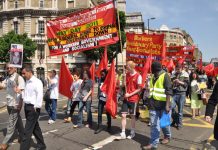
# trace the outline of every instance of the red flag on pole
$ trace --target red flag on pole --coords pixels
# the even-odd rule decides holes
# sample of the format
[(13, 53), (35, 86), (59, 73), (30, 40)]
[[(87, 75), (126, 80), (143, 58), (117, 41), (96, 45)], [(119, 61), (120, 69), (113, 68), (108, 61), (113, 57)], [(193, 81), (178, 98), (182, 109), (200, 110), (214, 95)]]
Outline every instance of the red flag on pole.
[(163, 61), (166, 57), (166, 45), (167, 45), (165, 41), (164, 40), (163, 44), (162, 54), (161, 55)]
[(206, 65), (208, 66), (203, 67), (203, 69), (206, 73), (206, 74), (210, 76), (214, 76), (214, 66), (211, 62), (211, 64)]
[(100, 61), (97, 72), (96, 71), (96, 76), (100, 78), (100, 73), (103, 69), (107, 69), (108, 63), (107, 51), (107, 47), (105, 46), (104, 54), (103, 55)]
[(182, 64), (181, 65), (184, 63), (186, 56), (183, 57), (178, 59), (178, 64)]
[(104, 83), (101, 88), (102, 92), (104, 92), (107, 96), (106, 106), (105, 107), (107, 112), (111, 114), (110, 115), (114, 118), (116, 117), (117, 111), (117, 99), (116, 94), (117, 96), (116, 89), (116, 82), (115, 67), (114, 60), (113, 60), (110, 68), (107, 75), (105, 80)]
[(146, 60), (142, 71), (142, 86), (143, 88), (146, 80), (146, 78), (148, 73), (151, 67), (152, 59), (150, 55)]
[(73, 97), (72, 96), (72, 92), (70, 90), (71, 85), (73, 81), (73, 79), (71, 74), (64, 60), (64, 57), (62, 57), (61, 68), (60, 67), (59, 82), (59, 93), (69, 98)]
[(173, 71), (173, 70), (175, 67), (172, 57), (166, 67), (167, 68), (169, 72)]
[[(91, 66), (89, 72), (90, 70), (91, 77), (91, 81), (92, 79), (93, 85), (94, 85), (95, 81), (95, 61), (94, 61)], [(94, 86), (93, 86), (93, 87), (92, 92), (92, 97), (94, 93)]]

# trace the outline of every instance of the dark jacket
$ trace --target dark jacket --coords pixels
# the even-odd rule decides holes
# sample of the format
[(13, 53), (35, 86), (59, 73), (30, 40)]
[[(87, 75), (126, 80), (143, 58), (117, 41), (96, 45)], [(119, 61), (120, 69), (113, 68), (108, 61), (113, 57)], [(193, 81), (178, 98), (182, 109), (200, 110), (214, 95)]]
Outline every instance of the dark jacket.
[[(218, 82), (216, 82), (216, 83), (213, 90), (212, 94), (209, 99), (208, 103), (206, 107), (206, 111), (205, 116), (210, 116), (212, 119), (214, 112), (215, 108), (218, 103)], [(216, 116), (216, 119), (214, 127), (214, 137), (217, 141), (218, 139), (218, 116)]]
[(184, 95), (182, 94), (186, 95), (186, 91), (188, 90), (189, 80), (189, 76), (187, 72), (183, 71), (179, 74), (177, 73), (173, 74), (171, 78), (172, 78), (172, 81), (176, 80), (174, 79), (178, 79), (186, 84), (182, 85), (173, 83), (173, 93), (177, 95)]
[[(150, 110), (165, 110), (166, 104), (166, 102), (164, 101), (158, 101), (156, 100), (152, 97), (148, 99), (148, 106)], [(166, 72), (164, 79), (164, 84), (165, 94), (167, 95), (171, 95), (171, 97), (173, 93), (172, 90), (172, 83), (170, 78), (168, 74)], [(155, 84), (155, 83), (161, 74), (165, 73), (165, 71), (163, 70), (161, 71), (160, 72), (157, 78), (155, 80), (154, 78), (153, 84)]]

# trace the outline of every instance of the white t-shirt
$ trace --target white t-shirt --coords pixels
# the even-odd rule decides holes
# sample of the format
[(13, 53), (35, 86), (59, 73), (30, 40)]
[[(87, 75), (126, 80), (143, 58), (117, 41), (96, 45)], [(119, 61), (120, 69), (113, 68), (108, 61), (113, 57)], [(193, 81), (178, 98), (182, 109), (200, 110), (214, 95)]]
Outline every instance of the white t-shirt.
[(50, 99), (58, 99), (59, 95), (58, 84), (58, 79), (59, 81), (57, 74), (55, 77), (51, 79), (52, 84), (49, 84), (48, 88), (49, 86), (49, 89), (51, 89)]
[(70, 88), (70, 89), (73, 93), (73, 100), (75, 101), (79, 101), (78, 97), (79, 89), (83, 81), (82, 79), (78, 79), (78, 80), (73, 82)]

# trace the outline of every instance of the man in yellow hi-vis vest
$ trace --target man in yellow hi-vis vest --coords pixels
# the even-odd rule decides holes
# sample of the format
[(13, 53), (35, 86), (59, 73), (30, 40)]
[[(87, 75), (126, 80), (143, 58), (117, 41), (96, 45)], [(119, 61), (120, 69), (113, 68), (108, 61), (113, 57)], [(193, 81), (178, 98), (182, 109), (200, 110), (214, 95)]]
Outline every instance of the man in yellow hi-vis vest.
[[(147, 149), (157, 149), (158, 143), (159, 143), (160, 133), (160, 119), (163, 113), (163, 112), (170, 113), (170, 98), (172, 95), (172, 85), (171, 80), (168, 74), (168, 73), (163, 70), (161, 65), (160, 62), (153, 62), (151, 66), (152, 76), (150, 82), (150, 84), (149, 109), (151, 128), (150, 136), (151, 136), (150, 140), (150, 144), (142, 148)], [(171, 137), (170, 124), (169, 126), (162, 128), (163, 133), (164, 135), (164, 139), (160, 143), (165, 144), (169, 143)]]

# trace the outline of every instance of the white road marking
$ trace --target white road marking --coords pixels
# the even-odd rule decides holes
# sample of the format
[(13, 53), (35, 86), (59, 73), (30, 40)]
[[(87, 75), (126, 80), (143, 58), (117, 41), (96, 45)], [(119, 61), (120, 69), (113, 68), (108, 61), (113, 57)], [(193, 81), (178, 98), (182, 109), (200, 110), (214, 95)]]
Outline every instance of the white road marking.
[(82, 150), (95, 150), (99, 149), (108, 144), (112, 142), (116, 139), (118, 139), (118, 136), (115, 136), (113, 135), (103, 140), (98, 142), (99, 143), (96, 143), (89, 147)]

